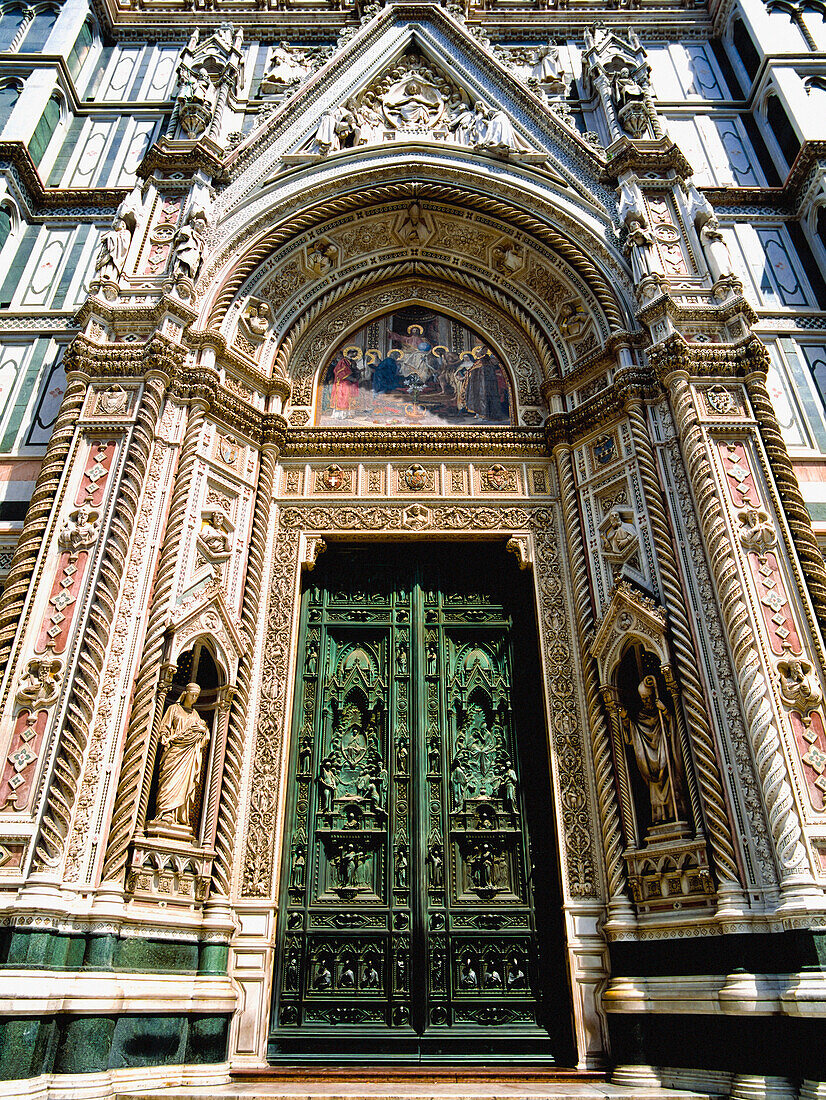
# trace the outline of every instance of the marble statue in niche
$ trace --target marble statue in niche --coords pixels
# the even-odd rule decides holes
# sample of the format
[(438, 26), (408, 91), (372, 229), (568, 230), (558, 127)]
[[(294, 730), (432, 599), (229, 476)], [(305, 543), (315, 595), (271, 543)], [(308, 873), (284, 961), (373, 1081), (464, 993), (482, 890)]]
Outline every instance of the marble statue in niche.
[(625, 742), (631, 749), (638, 773), (648, 793), (652, 827), (685, 820), (688, 812), (685, 796), (685, 775), (673, 715), (660, 696), (660, 689), (656, 676), (648, 672), (636, 685), (636, 702), (632, 704), (624, 692), (623, 731)]
[(204, 750), (210, 738), (210, 728), (194, 708), (201, 689), (197, 683), (190, 683), (165, 713), (161, 724), (159, 740), (161, 751), (156, 799), (156, 823), (181, 826), (190, 831), (193, 827), (193, 812), (197, 788), (200, 777)]

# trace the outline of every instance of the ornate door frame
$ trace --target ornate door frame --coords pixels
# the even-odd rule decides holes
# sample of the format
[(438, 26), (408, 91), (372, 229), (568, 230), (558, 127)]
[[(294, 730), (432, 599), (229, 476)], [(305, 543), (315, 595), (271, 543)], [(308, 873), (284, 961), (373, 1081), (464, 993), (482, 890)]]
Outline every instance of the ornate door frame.
[[(568, 965), (573, 998), (573, 1030), (581, 1068), (599, 1066), (606, 1034), (598, 992), (607, 978), (607, 947), (598, 927), (604, 908), (598, 820), (594, 799), (574, 611), (561, 504), (553, 490), (556, 482), (552, 461), (535, 459), (535, 450), (529, 460), (454, 464), (420, 462), (431, 471), (430, 491), (410, 493), (403, 477), (411, 462), (352, 461), (342, 458), (341, 464), (282, 461), (278, 509), (274, 510), (267, 575), (271, 576), (267, 611), (255, 644), (261, 653), (257, 712), (252, 714), (242, 802), (245, 817), (238, 835), (236, 909), (242, 927), (233, 947), (230, 967), (245, 993), (233, 1027), (232, 1056), (237, 1065), (264, 1063), (272, 976), (272, 947), (286, 784), (302, 570), (311, 568), (329, 540), (485, 539), (506, 537), (522, 568), (532, 568), (555, 808)], [(501, 475), (490, 479), (490, 470), (500, 465), (506, 470), (503, 492)], [(380, 482), (371, 480), (371, 470), (382, 469)], [(465, 495), (456, 491), (460, 469)]]

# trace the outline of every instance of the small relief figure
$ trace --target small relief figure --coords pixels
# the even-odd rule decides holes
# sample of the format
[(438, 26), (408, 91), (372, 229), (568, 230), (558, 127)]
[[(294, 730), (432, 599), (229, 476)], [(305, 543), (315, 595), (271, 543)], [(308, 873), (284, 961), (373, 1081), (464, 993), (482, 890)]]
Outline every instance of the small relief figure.
[(415, 491), (420, 491), (427, 488), (427, 473), (424, 467), (420, 464), (416, 463), (407, 468), (402, 476), (403, 483), (409, 489)]
[(454, 810), (462, 810), (467, 788), (467, 775), (462, 765), (460, 758), (456, 756), (453, 761), (451, 768), (450, 780), (451, 786), (452, 804)]
[(512, 241), (506, 240), (493, 247), (493, 267), (502, 274), (513, 274), (522, 266), (523, 260), (522, 253)]
[(756, 552), (760, 558), (764, 559), (769, 550), (777, 544), (777, 535), (775, 527), (768, 513), (764, 510), (750, 504), (736, 514), (741, 524), (740, 537), (741, 545), (748, 551)]
[(202, 522), (202, 526), (199, 535), (200, 540), (213, 558), (224, 558), (230, 555), (230, 536), (226, 518), (221, 511), (215, 510), (206, 515)]
[(502, 977), (498, 967), (494, 965), (486, 969), (484, 977), (484, 984), (485, 988), (496, 989), (503, 989)]
[(439, 736), (437, 732), (433, 731), (428, 738), (428, 770), (429, 774), (435, 774), (439, 773), (441, 766), (441, 758)]
[(363, 988), (372, 989), (378, 988), (380, 980), (380, 976), (373, 960), (368, 958), (364, 966), (361, 983)]
[(812, 712), (818, 708), (823, 701), (823, 692), (812, 665), (809, 661), (801, 657), (791, 656), (776, 663), (781, 696), (784, 702), (789, 708), (800, 712), (806, 725), (810, 725)]
[[(471, 146), (475, 144), (480, 118), (478, 111), (468, 105), (462, 98), (457, 96), (449, 104), (447, 116), (447, 123), (448, 131), (452, 133), (456, 143), (465, 146)], [(483, 105), (478, 105), (484, 110)]]
[(398, 676), (406, 676), (408, 673), (408, 652), (406, 642), (402, 641), (399, 644), (396, 655), (396, 672)]
[(422, 244), (430, 237), (430, 230), (427, 225), (420, 206), (414, 202), (409, 206), (399, 229), (399, 236), (412, 244)]
[(285, 984), (288, 989), (294, 990), (298, 988), (300, 973), (300, 957), (297, 949), (292, 949), (288, 956), (285, 975)]
[(396, 962), (396, 988), (400, 990), (406, 989), (407, 983), (407, 965), (404, 956), (399, 956)]
[(360, 107), (358, 118), (358, 128), (355, 145), (364, 145), (379, 144), (383, 142), (386, 128), (384, 123), (379, 114), (369, 105), (365, 104)]
[(346, 829), (361, 829), (361, 822), (359, 814), (355, 809), (351, 807), (345, 813), (345, 822), (343, 827)]
[(431, 677), (437, 675), (437, 650), (435, 641), (429, 636), (426, 643), (426, 676)]
[(250, 300), (242, 316), (245, 326), (256, 339), (263, 339), (269, 331), (271, 322), (271, 311), (268, 303), (261, 301)]
[(619, 508), (613, 508), (609, 512), (600, 526), (603, 551), (610, 561), (624, 562), (638, 549), (639, 539), (637, 530), (627, 517), (631, 512), (626, 510), (626, 517)]
[(156, 820), (188, 828), (193, 827), (192, 816), (201, 770), (203, 751), (210, 737), (209, 727), (193, 707), (200, 693), (200, 685), (191, 682), (166, 712), (161, 723), (159, 740), (162, 751), (160, 762), (156, 800)]
[(299, 775), (306, 775), (310, 772), (312, 756), (312, 737), (307, 733), (302, 739), (299, 751)]
[(337, 778), (332, 759), (328, 757), (321, 764), (317, 781), (319, 793), (320, 812), (325, 813), (332, 812), (333, 802), (337, 788)]
[(58, 538), (58, 545), (61, 550), (77, 555), (81, 550), (87, 549), (97, 540), (98, 532), (97, 513), (93, 513), (89, 505), (84, 504), (70, 515), (61, 528)]
[(477, 125), (480, 131), (484, 126), (484, 133), (477, 142), (476, 147), (505, 157), (527, 151), (527, 148), (515, 132), (510, 118), (504, 110), (497, 109), (489, 112), (484, 109), (483, 122)]
[(407, 775), (408, 757), (408, 745), (406, 736), (400, 734), (396, 749), (396, 764), (398, 773), (402, 775)]
[(345, 965), (341, 972), (339, 983), (341, 988), (355, 988), (355, 972), (353, 968), (352, 963), (348, 961)]
[(633, 74), (629, 66), (623, 66), (613, 76), (611, 81), (612, 97), (620, 124), (632, 137), (643, 137), (649, 120), (649, 113), (646, 100), (647, 81), (643, 82), (638, 74)]
[(16, 702), (21, 706), (32, 710), (45, 709), (53, 705), (58, 696), (61, 677), (62, 662), (56, 659), (41, 658), (30, 659), (20, 682), (16, 696)]
[(303, 845), (295, 845), (290, 875), (290, 885), (294, 888), (302, 888), (304, 884), (304, 878), (306, 862), (306, 857)]
[(459, 984), (461, 989), (468, 990), (474, 990), (478, 989), (478, 980), (476, 972), (473, 966), (472, 959), (467, 957), (462, 965)]
[(530, 59), (531, 66), (530, 79), (534, 80), (541, 86), (547, 86), (556, 91), (562, 80), (562, 71), (559, 58), (559, 48), (553, 43), (549, 43), (532, 52)]
[(509, 969), (507, 983), (509, 989), (521, 989), (525, 987), (525, 973), (522, 967), (521, 961), (518, 957), (514, 957)]
[(306, 674), (312, 677), (316, 677), (317, 671), (318, 656), (319, 650), (317, 639), (311, 638), (308, 643), (307, 647), (305, 668)]
[(428, 854), (429, 886), (436, 888), (441, 888), (444, 883), (444, 863), (441, 845), (433, 843), (430, 848)]
[(511, 813), (515, 813), (517, 808), (517, 798), (518, 790), (516, 773), (510, 760), (505, 760), (501, 786), (500, 790), (502, 799), (505, 806)]
[(395, 877), (395, 885), (397, 889), (406, 889), (408, 882), (408, 862), (407, 847), (404, 843), (399, 843), (396, 848), (394, 873)]
[(339, 854), (337, 861), (337, 866), (339, 878), (339, 885), (346, 887), (352, 887), (357, 884), (359, 861), (360, 863), (360, 854), (356, 849), (354, 844), (350, 843)]
[(642, 215), (630, 218), (628, 222), (628, 247), (629, 245), (634, 281), (638, 283), (655, 272), (655, 265), (653, 259), (654, 237)]
[(125, 413), (129, 402), (129, 396), (126, 390), (116, 384), (98, 393), (95, 409), (95, 415), (102, 415), (113, 416)]
[(317, 972), (315, 980), (313, 984), (315, 989), (321, 991), (325, 991), (332, 988), (332, 974), (326, 961), (322, 961)]
[(715, 284), (721, 278), (733, 275), (731, 256), (723, 234), (716, 216), (711, 216), (700, 229), (700, 239), (712, 279)]
[(647, 674), (638, 685), (640, 707), (634, 719), (627, 716), (626, 728), (624, 732), (626, 743), (632, 748), (639, 772), (649, 791), (653, 825), (684, 819), (687, 811), (683, 795), (684, 785), (681, 759), (675, 745), (672, 719), (667, 707), (659, 698), (656, 677)]
[(265, 94), (283, 92), (302, 81), (308, 74), (309, 70), (296, 56), (286, 41), (281, 41), (274, 49), (269, 61), (269, 66), (260, 83), (260, 93)]
[(415, 76), (408, 76), (395, 83), (382, 98), (382, 108), (391, 125), (400, 130), (430, 129), (438, 121), (444, 109), (444, 100), (438, 88), (427, 79)]
[(580, 302), (570, 301), (561, 306), (558, 322), (561, 334), (567, 339), (578, 339), (584, 332), (589, 323), (589, 316)]
[(101, 235), (100, 246), (95, 263), (94, 283), (109, 282), (116, 283), (124, 269), (132, 238), (132, 230), (124, 217), (117, 216), (111, 227)]
[(307, 255), (308, 265), (317, 276), (321, 277), (327, 274), (332, 268), (338, 255), (338, 250), (330, 241), (320, 240), (315, 243)]
[(342, 106), (327, 111), (322, 115), (317, 128), (315, 138), (315, 147), (318, 153), (323, 156), (352, 144), (358, 129), (358, 121), (352, 106), (349, 101)]
[(187, 220), (176, 233), (173, 239), (172, 272), (173, 280), (184, 278), (194, 283), (200, 270), (205, 248), (205, 240), (207, 229), (207, 221), (204, 214), (199, 211), (187, 216)]
[(476, 883), (477, 888), (484, 890), (489, 890), (493, 888), (494, 880), (494, 862), (493, 853), (489, 844), (484, 843), (478, 851), (474, 860), (474, 867)]

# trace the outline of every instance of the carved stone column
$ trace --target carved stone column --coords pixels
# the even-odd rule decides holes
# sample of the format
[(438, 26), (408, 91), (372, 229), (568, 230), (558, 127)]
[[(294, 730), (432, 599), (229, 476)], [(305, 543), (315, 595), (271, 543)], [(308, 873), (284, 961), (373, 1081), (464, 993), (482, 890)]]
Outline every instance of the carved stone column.
[(103, 881), (122, 882), (126, 871), (129, 842), (133, 834), (153, 730), (158, 686), (164, 658), (164, 642), (180, 539), (193, 472), (211, 398), (218, 380), (214, 370), (199, 368), (186, 379), (190, 405), (155, 584), (140, 667), (138, 672), (103, 870)]
[(42, 546), (43, 538), (62, 476), (86, 393), (89, 376), (80, 368), (76, 351), (71, 347), (64, 358), (67, 372), (67, 386), (43, 462), (0, 600), (0, 668), (7, 668), (36, 561)]
[(722, 500), (712, 475), (711, 457), (693, 401), (688, 369), (690, 353), (679, 337), (659, 349), (652, 356), (668, 392), (706, 546), (707, 556), (714, 577), (746, 719), (746, 724), (757, 767), (780, 878), (781, 897), (786, 906), (796, 909), (812, 892), (813, 878), (781, 744), (779, 715), (775, 714), (755, 635), (756, 625), (747, 604), (736, 562), (740, 550), (734, 544), (726, 522)]
[(746, 375), (745, 382), (773, 474), (779, 490), (781, 500), (819, 623), (820, 631), (826, 630), (826, 565), (815, 538), (810, 517), (798, 485), (766, 385), (766, 369), (767, 363), (765, 349), (760, 346), (765, 355)]
[(100, 566), (83, 632), (78, 639), (77, 658), (60, 733), (60, 739), (35, 849), (34, 870), (55, 872), (62, 859), (71, 821), (102, 669), (136, 515), (143, 488), (150, 453), (170, 376), (177, 362), (175, 349), (168, 347), (163, 339), (156, 337), (145, 351), (145, 377), (141, 399), (129, 437)]
[[(582, 650), (582, 660), (590, 732), (608, 892), (608, 919), (613, 927), (634, 922), (633, 910), (628, 899), (620, 815), (614, 790), (611, 745), (599, 699), (599, 682), (593, 659), (585, 650), (584, 639), (594, 629), (594, 619), (589, 587), (583, 540), (576, 503), (576, 491), (570, 445), (561, 442), (552, 448), (559, 475), (569, 564), (573, 581), (577, 632)], [(624, 815), (630, 808), (627, 773), (624, 781), (618, 776), (621, 808)], [(626, 835), (633, 835), (628, 830), (626, 821)]]
[(212, 887), (214, 894), (229, 896), (237, 824), (242, 760), (248, 713), (250, 689), (255, 663), (255, 633), (260, 609), (264, 562), (272, 507), (272, 492), (277, 461), (288, 425), (282, 416), (270, 416), (265, 421), (264, 432), (246, 574), (241, 618), (242, 626), (250, 640), (250, 647), (239, 662), (235, 694), (229, 716), (224, 767), (215, 846)]
[[(663, 603), (668, 613), (673, 652), (686, 714), (699, 783), (699, 791), (708, 826), (707, 835), (713, 853), (718, 881), (718, 911), (741, 911), (745, 905), (726, 803), (720, 778), (718, 762), (701, 683), (697, 672), (698, 664), (693, 641), (660, 485), (652, 443), (648, 433), (643, 403), (630, 377), (625, 385), (618, 379), (619, 388), (624, 390), (625, 403), (649, 517), (662, 588)], [(698, 824), (702, 821), (696, 790), (691, 792)]]

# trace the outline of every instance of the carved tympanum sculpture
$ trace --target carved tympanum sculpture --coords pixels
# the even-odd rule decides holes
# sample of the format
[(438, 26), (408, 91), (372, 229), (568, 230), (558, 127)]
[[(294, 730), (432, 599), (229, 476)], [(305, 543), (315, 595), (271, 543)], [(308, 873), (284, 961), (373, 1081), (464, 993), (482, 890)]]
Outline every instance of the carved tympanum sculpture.
[(194, 704), (200, 693), (199, 685), (191, 682), (164, 715), (160, 730), (161, 755), (156, 802), (156, 821), (191, 828), (196, 792), (201, 770), (204, 749), (210, 737), (210, 730), (203, 718), (195, 711)]
[(659, 698), (656, 677), (647, 674), (637, 686), (641, 705), (635, 716), (627, 716), (624, 733), (626, 742), (632, 748), (639, 772), (648, 789), (650, 797), (652, 825), (684, 819), (687, 813), (684, 796), (684, 776), (681, 759), (674, 735), (673, 721), (667, 707)]

